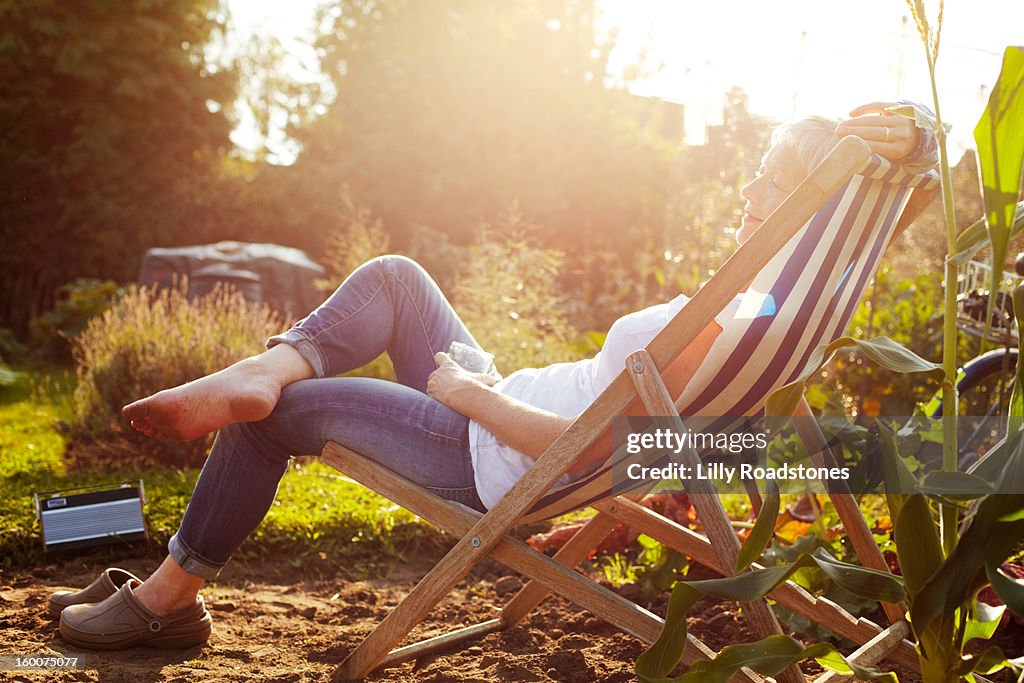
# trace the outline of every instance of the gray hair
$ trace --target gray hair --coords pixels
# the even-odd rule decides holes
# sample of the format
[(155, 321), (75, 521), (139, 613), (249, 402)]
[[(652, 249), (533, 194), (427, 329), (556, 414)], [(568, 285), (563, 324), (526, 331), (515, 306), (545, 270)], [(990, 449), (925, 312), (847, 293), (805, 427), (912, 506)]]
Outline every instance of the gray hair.
[(773, 130), (770, 143), (772, 147), (781, 146), (792, 152), (805, 173), (810, 173), (832, 150), (840, 140), (834, 133), (839, 120), (818, 116), (808, 116), (803, 118), (782, 123)]

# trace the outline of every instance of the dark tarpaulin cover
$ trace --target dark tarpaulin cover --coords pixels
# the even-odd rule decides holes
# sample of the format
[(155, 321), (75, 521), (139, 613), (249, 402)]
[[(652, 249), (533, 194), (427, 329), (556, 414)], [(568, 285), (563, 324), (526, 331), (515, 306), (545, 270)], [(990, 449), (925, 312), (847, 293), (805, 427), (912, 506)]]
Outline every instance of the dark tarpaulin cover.
[(233, 241), (224, 241), (213, 244), (178, 247), (149, 249), (143, 258), (138, 283), (163, 287), (171, 286), (176, 276), (187, 275), (189, 279), (189, 297), (200, 295), (211, 290), (219, 282), (228, 283), (240, 290), (248, 300), (267, 303), (273, 308), (294, 317), (304, 316), (322, 301), (324, 295), (315, 288), (314, 281), (325, 274), (324, 268), (313, 261), (302, 250), (273, 244), (249, 243)]

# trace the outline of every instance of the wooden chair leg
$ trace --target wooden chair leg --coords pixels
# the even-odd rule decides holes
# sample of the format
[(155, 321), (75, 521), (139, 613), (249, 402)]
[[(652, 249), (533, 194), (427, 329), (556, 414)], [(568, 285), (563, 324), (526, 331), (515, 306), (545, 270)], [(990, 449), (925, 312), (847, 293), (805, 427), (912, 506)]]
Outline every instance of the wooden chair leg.
[[(830, 498), (851, 541), (862, 566), (879, 571), (890, 572), (889, 568), (859, 507), (848, 485), (844, 481), (828, 480), (825, 484)], [(802, 396), (795, 413), (795, 424), (797, 432), (816, 466), (832, 467), (836, 465), (836, 460), (808, 405), (805, 397)], [(904, 620), (906, 609), (903, 604), (881, 603), (890, 622), (894, 624)]]
[[(515, 570), (538, 581), (603, 619), (646, 642), (653, 642), (661, 632), (663, 620), (626, 599), (530, 548), (523, 542), (504, 536), (492, 548), (491, 556)], [(442, 499), (364, 457), (337, 444), (329, 444), (322, 457), (325, 462), (449, 533), (463, 537), (479, 523), (480, 513)], [(361, 645), (332, 673), (332, 681), (362, 679), (389, 656), (386, 652), (376, 657), (372, 664), (366, 664), (367, 659), (352, 659)], [(684, 663), (691, 664), (699, 659), (713, 658), (715, 653), (690, 634), (683, 658)], [(465, 633), (433, 639), (436, 648), (467, 639)], [(750, 671), (743, 671), (732, 679), (744, 683), (762, 683), (762, 679)], [(474, 630), (476, 636), (493, 629), (493, 624), (483, 623), (460, 631)], [(401, 654), (401, 648), (391, 654), (396, 658), (408, 658), (409, 650)], [(385, 637), (398, 641), (407, 632), (400, 634), (388, 633)], [(386, 623), (387, 618), (363, 642), (363, 646)], [(367, 667), (364, 671), (356, 671), (356, 665)], [(416, 653), (422, 654), (424, 649), (420, 643)]]
[[(554, 561), (571, 568), (580, 563), (616, 526), (617, 522), (612, 516), (599, 512), (585, 526), (578, 530), (554, 556)], [(535, 580), (531, 580), (503, 607), (502, 616), (509, 626), (517, 624), (535, 608), (550, 592), (548, 588)]]
[[(861, 666), (873, 666), (890, 652), (897, 648), (910, 633), (909, 624), (903, 620), (887, 628), (847, 657), (848, 662)], [(814, 683), (838, 683), (853, 680), (853, 675), (845, 675), (834, 671), (830, 671), (815, 679)]]
[[(688, 482), (687, 491), (722, 567), (730, 569), (725, 573), (732, 575), (740, 550), (740, 544), (717, 493), (708, 481), (694, 479)], [(656, 365), (646, 348), (628, 355), (626, 362), (626, 368), (649, 415), (660, 421), (667, 421), (676, 433), (685, 433), (686, 429), (663, 382)], [(761, 636), (782, 635), (783, 631), (776, 617), (765, 600), (742, 603), (743, 610), (754, 628)], [(805, 678), (797, 666), (790, 666), (776, 677), (783, 683), (805, 683)], [(684, 448), (678, 456), (683, 464), (695, 472), (700, 460), (692, 448)]]

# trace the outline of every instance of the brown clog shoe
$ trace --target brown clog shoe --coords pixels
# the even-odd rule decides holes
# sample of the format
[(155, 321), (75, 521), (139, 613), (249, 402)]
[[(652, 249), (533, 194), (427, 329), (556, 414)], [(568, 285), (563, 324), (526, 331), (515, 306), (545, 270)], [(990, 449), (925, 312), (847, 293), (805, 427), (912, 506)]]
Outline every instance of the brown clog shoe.
[(212, 621), (201, 597), (191, 606), (164, 617), (154, 614), (141, 604), (132, 592), (140, 584), (135, 580), (129, 580), (114, 594), (99, 603), (71, 605), (62, 612), (60, 622), (60, 634), (65, 641), (76, 646), (100, 650), (123, 649), (143, 645), (152, 647), (185, 649), (205, 643), (210, 636)]
[(49, 598), (48, 611), (51, 617), (58, 618), (63, 610), (67, 607), (76, 604), (97, 603), (112, 595), (129, 580), (142, 581), (128, 571), (118, 568), (107, 568), (86, 588), (78, 591), (64, 590), (57, 591)]

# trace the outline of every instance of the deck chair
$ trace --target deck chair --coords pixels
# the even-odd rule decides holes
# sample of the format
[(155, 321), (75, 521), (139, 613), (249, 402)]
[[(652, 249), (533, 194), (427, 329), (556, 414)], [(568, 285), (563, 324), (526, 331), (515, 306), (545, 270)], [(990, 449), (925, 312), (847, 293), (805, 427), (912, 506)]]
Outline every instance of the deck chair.
[[(640, 505), (641, 492), (612, 492), (611, 461), (573, 484), (552, 490), (552, 486), (638, 397), (649, 415), (753, 415), (774, 390), (798, 377), (813, 349), (842, 335), (889, 241), (932, 199), (939, 184), (935, 175), (913, 175), (871, 153), (864, 141), (848, 136), (832, 152), (695, 295), (646, 348), (628, 358), (625, 369), (537, 460), (528, 472), (486, 514), (446, 501), (338, 443), (326, 444), (322, 460), (460, 540), (337, 668), (333, 680), (362, 679), (377, 667), (397, 664), (515, 625), (552, 591), (649, 644), (662, 631), (663, 619), (573, 570), (620, 521), (724, 574), (731, 574), (740, 545), (717, 495), (709, 487), (689, 491), (705, 534), (697, 533)], [(489, 556), (531, 579), (493, 619), (391, 651), (480, 560)], [(904, 666), (918, 666), (900, 605), (885, 606), (892, 625), (887, 628), (845, 612), (841, 607), (787, 582), (771, 598), (862, 645), (862, 664), (883, 656)], [(772, 293), (776, 314), (726, 326), (712, 351), (680, 397), (669, 396), (660, 373), (752, 279), (751, 290)], [(599, 512), (551, 558), (507, 534), (515, 524), (552, 518), (589, 505)], [(850, 491), (828, 489), (864, 565), (887, 569)], [(783, 632), (765, 600), (744, 605), (744, 613), (762, 636)], [(683, 655), (685, 665), (716, 654), (691, 634)], [(816, 458), (832, 457), (822, 433), (799, 434)], [(788, 683), (805, 680), (793, 666), (777, 678)], [(761, 682), (759, 675), (744, 669), (733, 680)]]

